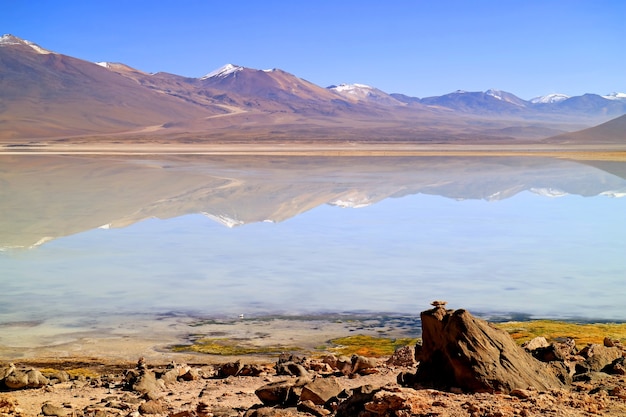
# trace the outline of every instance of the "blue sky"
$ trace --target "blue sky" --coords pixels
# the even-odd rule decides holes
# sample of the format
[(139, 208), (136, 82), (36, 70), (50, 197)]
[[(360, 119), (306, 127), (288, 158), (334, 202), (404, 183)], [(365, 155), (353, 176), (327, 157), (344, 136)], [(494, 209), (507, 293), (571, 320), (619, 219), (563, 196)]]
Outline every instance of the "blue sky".
[(341, 83), (365, 83), (390, 93), (397, 92), (419, 97), (445, 94), (458, 89), (477, 91), (495, 88), (511, 92), (525, 99), (553, 92), (577, 95), (589, 92), (605, 94), (615, 91), (626, 92), (626, 1), (618, 0), (533, 0), (325, 1), (223, 1), (195, 0), (19, 1), (1, 0), (0, 31), (32, 41), (47, 49), (91, 61), (121, 62), (147, 72), (164, 71), (186, 76), (199, 77), (227, 63), (262, 69), (279, 68), (324, 87)]

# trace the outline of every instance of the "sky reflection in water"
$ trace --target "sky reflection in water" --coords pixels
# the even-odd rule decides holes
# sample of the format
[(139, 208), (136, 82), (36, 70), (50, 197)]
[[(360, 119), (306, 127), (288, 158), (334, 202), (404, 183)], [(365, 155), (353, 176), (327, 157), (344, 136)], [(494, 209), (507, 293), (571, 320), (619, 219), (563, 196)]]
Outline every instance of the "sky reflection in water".
[(434, 299), (447, 299), (451, 308), (466, 308), (478, 313), (520, 313), (538, 317), (571, 317), (625, 320), (626, 268), (626, 198), (566, 196), (551, 199), (525, 190), (509, 198), (492, 202), (479, 199), (457, 200), (436, 195), (418, 194), (386, 199), (366, 207), (344, 208), (324, 204), (278, 223), (256, 222), (230, 229), (198, 213), (163, 220), (147, 219), (124, 228), (91, 230), (54, 240), (34, 249), (0, 253), (3, 292), (0, 296), (0, 321), (20, 320), (58, 315), (80, 315), (179, 311), (207, 315), (224, 315), (281, 313), (290, 314), (357, 311), (418, 314)]

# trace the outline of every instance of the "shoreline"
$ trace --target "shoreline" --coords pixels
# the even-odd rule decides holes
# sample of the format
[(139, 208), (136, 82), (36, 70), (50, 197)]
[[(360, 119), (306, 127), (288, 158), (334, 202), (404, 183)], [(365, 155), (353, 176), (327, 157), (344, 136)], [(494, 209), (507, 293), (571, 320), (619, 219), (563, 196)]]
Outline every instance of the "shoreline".
[(150, 143), (130, 143), (118, 144), (102, 142), (98, 143), (77, 143), (73, 144), (45, 143), (20, 144), (0, 143), (0, 155), (56, 155), (111, 156), (188, 155), (223, 156), (282, 156), (393, 157), (397, 156), (434, 157), (446, 156), (465, 157), (502, 157), (513, 156), (546, 157), (577, 160), (626, 161), (626, 145), (605, 145), (601, 144), (587, 145), (563, 144), (420, 144), (394, 143), (295, 143), (287, 145), (283, 143), (253, 143), (249, 142), (233, 143), (193, 144), (160, 142)]
[[(421, 323), (419, 315), (395, 314), (331, 314), (325, 313), (300, 315), (269, 315), (240, 318), (224, 317), (214, 318), (186, 315), (125, 315), (111, 316), (106, 322), (96, 323), (89, 320), (83, 328), (73, 324), (60, 325), (54, 322), (12, 322), (0, 324), (4, 334), (0, 334), (0, 362), (16, 362), (32, 364), (91, 363), (96, 366), (132, 363), (141, 357), (157, 362), (221, 363), (244, 358), (248, 361), (271, 361), (283, 350), (309, 355), (331, 354), (336, 347), (331, 340), (355, 336), (362, 336), (390, 340), (421, 338)], [(607, 326), (613, 326), (626, 332), (626, 321), (552, 318), (547, 319), (518, 315), (490, 315), (475, 313), (495, 325), (509, 328), (530, 326), (534, 323), (549, 323), (582, 329), (598, 327), (605, 331)], [(190, 348), (207, 340), (220, 342), (225, 348), (245, 348), (248, 353), (203, 353)]]

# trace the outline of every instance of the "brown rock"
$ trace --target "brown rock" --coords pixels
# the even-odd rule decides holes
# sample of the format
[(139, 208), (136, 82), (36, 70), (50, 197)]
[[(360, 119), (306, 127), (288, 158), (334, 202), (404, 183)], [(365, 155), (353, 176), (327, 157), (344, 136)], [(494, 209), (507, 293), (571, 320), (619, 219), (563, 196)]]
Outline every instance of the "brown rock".
[(271, 406), (280, 405), (285, 406), (296, 405), (300, 397), (303, 387), (312, 380), (306, 378), (298, 378), (294, 380), (283, 380), (270, 383), (259, 388), (254, 392), (264, 405)]
[(167, 405), (160, 400), (149, 400), (139, 406), (139, 412), (142, 414), (162, 414), (167, 412)]
[(539, 347), (531, 352), (534, 357), (542, 362), (565, 361), (571, 358), (575, 352), (575, 341), (572, 339), (567, 339), (561, 342), (555, 342), (546, 347)]
[(162, 380), (157, 380), (155, 374), (151, 371), (146, 371), (142, 373), (132, 385), (132, 389), (137, 392), (142, 393), (152, 394), (157, 393), (163, 390), (165, 385)]
[(309, 376), (309, 372), (305, 368), (304, 366), (298, 363), (292, 362), (284, 362), (276, 365), (276, 375), (284, 375), (300, 377), (305, 377)]
[(516, 397), (522, 399), (527, 399), (531, 397), (533, 393), (529, 390), (523, 389), (512, 389), (510, 393), (511, 396)]
[(49, 416), (66, 417), (72, 414), (72, 410), (59, 406), (52, 405), (51, 403), (46, 403), (42, 405), (42, 414), (45, 416)]
[(359, 416), (365, 409), (365, 404), (371, 401), (375, 394), (382, 389), (380, 387), (369, 385), (365, 385), (360, 387), (355, 388), (347, 399), (340, 403), (336, 412), (336, 417), (350, 417)]
[(296, 417), (305, 416), (310, 417), (310, 415), (306, 413), (302, 413), (298, 412), (295, 408), (289, 408), (285, 409), (265, 407), (260, 407), (262, 408), (252, 409), (247, 411), (244, 415), (244, 417)]
[(376, 368), (378, 365), (378, 361), (374, 358), (370, 358), (359, 355), (352, 355), (351, 360), (352, 365), (351, 372), (352, 374), (361, 373), (369, 373), (366, 371)]
[(298, 403), (297, 410), (313, 415), (317, 417), (321, 417), (328, 416), (332, 412), (320, 406), (309, 400), (305, 400)]
[(311, 401), (317, 405), (324, 405), (337, 396), (342, 390), (342, 388), (335, 378), (318, 378), (303, 387), (300, 397), (300, 401)]
[(509, 392), (515, 388), (525, 389), (531, 387), (541, 390), (563, 387), (562, 383), (548, 368), (516, 344), (509, 334), (490, 325), (483, 320), (477, 319), (465, 310), (448, 310), (440, 306), (421, 313), (422, 327), (422, 350), (420, 354), (420, 365), (414, 378), (419, 385), (445, 389), (456, 387), (472, 392)]
[(549, 346), (550, 345), (546, 339), (545, 337), (536, 337), (522, 344), (522, 347), (528, 351), (533, 351), (539, 348), (545, 348)]
[(607, 347), (603, 345), (593, 344), (584, 348), (580, 353), (587, 358), (584, 363), (577, 365), (577, 369), (587, 372), (595, 372), (602, 371), (605, 367), (609, 367), (613, 362), (622, 357), (622, 350), (616, 347)]
[(4, 414), (9, 415), (13, 415), (17, 414), (18, 407), (18, 403), (17, 399), (11, 396), (7, 395), (0, 394), (0, 415)]
[(32, 388), (38, 388), (48, 384), (48, 379), (40, 373), (42, 372), (35, 369), (15, 369), (4, 378), (4, 383), (7, 388), (15, 390), (17, 389)]
[(408, 367), (413, 367), (417, 365), (415, 358), (415, 347), (411, 346), (402, 346), (395, 350), (391, 357), (387, 361), (387, 365), (391, 366)]
[(236, 376), (240, 373), (244, 366), (239, 360), (235, 362), (223, 364), (218, 371), (218, 376), (221, 377)]

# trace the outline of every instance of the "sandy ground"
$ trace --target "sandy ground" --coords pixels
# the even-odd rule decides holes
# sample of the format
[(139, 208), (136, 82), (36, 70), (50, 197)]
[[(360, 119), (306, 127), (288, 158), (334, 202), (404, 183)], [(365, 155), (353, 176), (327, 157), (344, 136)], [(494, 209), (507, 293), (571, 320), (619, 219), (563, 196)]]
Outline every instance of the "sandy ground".
[[(135, 367), (140, 357), (152, 368), (162, 368), (173, 362), (180, 364), (189, 364), (208, 376), (216, 365), (237, 361), (267, 367), (271, 371), (259, 377), (240, 377), (223, 379), (205, 378), (169, 386), (165, 397), (169, 408), (184, 410), (201, 400), (212, 407), (248, 408), (260, 403), (254, 392), (260, 386), (285, 378), (272, 373), (270, 368), (276, 361), (277, 354), (256, 354), (231, 356), (172, 351), (171, 346), (189, 343), (190, 334), (230, 340), (240, 345), (260, 348), (277, 345), (294, 348), (296, 354), (320, 356), (331, 351), (320, 350), (320, 346), (329, 346), (329, 340), (358, 333), (376, 336), (382, 333), (389, 337), (404, 337), (408, 332), (388, 325), (381, 327), (379, 322), (349, 317), (342, 319), (336, 317), (304, 318), (246, 318), (215, 320), (206, 320), (188, 317), (146, 317), (112, 321), (95, 329), (81, 329), (64, 333), (43, 324), (16, 323), (10, 328), (5, 326), (0, 333), (0, 368), (12, 363), (34, 367), (38, 369), (87, 370), (102, 375), (118, 375), (118, 381), (124, 371)], [(84, 378), (43, 388), (0, 393), (0, 401), (15, 401), (22, 416), (37, 416), (41, 411), (42, 405), (50, 401), (57, 406), (70, 405), (73, 410), (82, 410), (93, 404), (104, 404), (112, 398), (127, 399), (134, 396), (118, 387), (104, 386)], [(352, 378), (343, 377), (342, 384), (349, 387), (371, 384), (381, 386), (396, 381), (397, 370), (385, 368), (375, 375)]]

